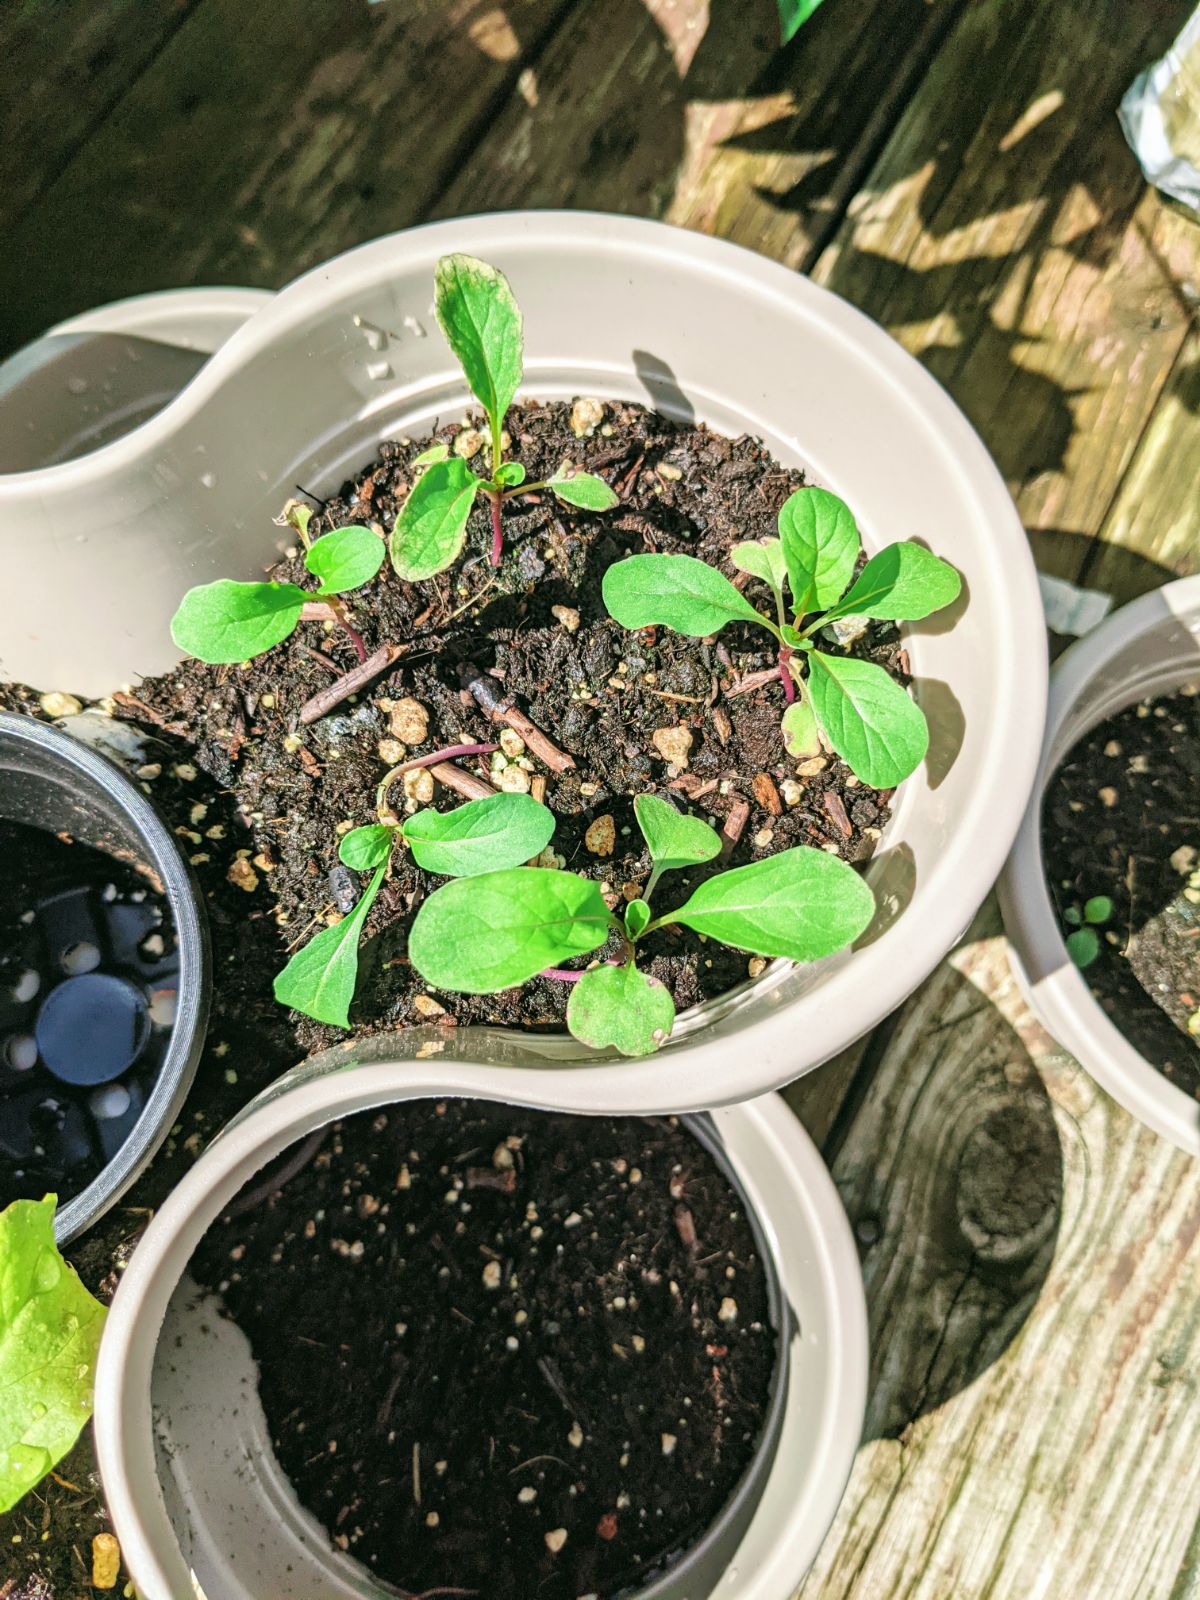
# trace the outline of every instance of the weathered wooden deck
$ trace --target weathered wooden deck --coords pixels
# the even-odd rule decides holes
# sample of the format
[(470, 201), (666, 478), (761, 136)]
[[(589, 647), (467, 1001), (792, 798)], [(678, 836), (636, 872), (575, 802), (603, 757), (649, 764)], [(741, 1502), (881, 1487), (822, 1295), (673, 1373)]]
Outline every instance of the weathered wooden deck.
[[(948, 386), (981, 431), (1011, 485), (1042, 569), (1126, 598), (1200, 565), (1200, 337), (1195, 326), (1200, 228), (1146, 190), (1114, 120), (1120, 92), (1184, 23), (1191, 0), (828, 0), (787, 50), (777, 50), (772, 0), (272, 0), (107, 0), (101, 5), (10, 0), (0, 10), (0, 50), (9, 90), (0, 107), (0, 347), (9, 348), (63, 315), (123, 294), (186, 283), (282, 284), (301, 269), (364, 238), (431, 217), (518, 205), (584, 206), (650, 214), (737, 240), (813, 275), (878, 318)], [(801, 1600), (1183, 1600), (1200, 1595), (1200, 1171), (1124, 1115), (1029, 1019), (1010, 977), (991, 905), (950, 960), (871, 1040), (795, 1088), (791, 1101), (825, 1147), (861, 1242), (875, 1346), (867, 1431), (849, 1491)]]

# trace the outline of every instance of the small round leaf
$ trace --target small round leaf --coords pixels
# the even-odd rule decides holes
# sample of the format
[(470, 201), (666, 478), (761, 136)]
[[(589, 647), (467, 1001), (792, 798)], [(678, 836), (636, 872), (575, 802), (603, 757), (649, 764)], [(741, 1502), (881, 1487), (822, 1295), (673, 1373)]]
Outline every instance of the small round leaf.
[(383, 540), (369, 528), (355, 525), (348, 525), (329, 532), (315, 541), (305, 554), (305, 565), (320, 581), (319, 595), (337, 595), (357, 589), (375, 577), (383, 562), (386, 553)]
[(567, 1027), (574, 1037), (592, 1048), (612, 1048), (628, 1058), (653, 1054), (671, 1033), (676, 1012), (671, 995), (661, 983), (643, 974), (631, 964), (624, 966), (603, 965), (587, 973), (573, 986), (567, 1009)]

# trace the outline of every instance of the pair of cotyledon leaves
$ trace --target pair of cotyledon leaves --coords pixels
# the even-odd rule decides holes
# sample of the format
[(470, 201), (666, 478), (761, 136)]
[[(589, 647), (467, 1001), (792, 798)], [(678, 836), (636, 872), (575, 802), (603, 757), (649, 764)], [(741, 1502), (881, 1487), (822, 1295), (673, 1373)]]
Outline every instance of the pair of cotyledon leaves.
[(890, 788), (914, 771), (928, 748), (928, 728), (920, 708), (882, 666), (815, 648), (812, 638), (817, 629), (850, 617), (895, 621), (920, 619), (948, 605), (960, 592), (961, 580), (954, 568), (914, 541), (885, 546), (853, 579), (862, 544), (850, 508), (830, 492), (814, 488), (795, 491), (778, 515), (779, 538), (736, 544), (729, 554), (735, 567), (767, 584), (777, 605), (778, 623), (761, 615), (728, 578), (701, 560), (687, 555), (635, 555), (614, 564), (604, 573), (603, 596), (610, 614), (627, 629), (659, 624), (691, 637), (706, 637), (732, 622), (751, 622), (768, 629), (791, 656), (790, 672), (805, 663), (800, 700), (785, 713), (784, 738), (792, 755), (817, 754), (820, 736), (845, 760), (858, 778), (876, 788)]
[[(493, 477), (482, 478), (444, 445), (436, 445), (417, 459), (426, 468), (412, 487), (398, 517), (390, 539), (391, 560), (398, 575), (409, 581), (425, 580), (453, 563), (463, 547), (469, 515), (480, 492), (496, 495), (521, 488), (526, 472), (518, 462), (500, 463), (502, 423), (523, 376), (523, 321), (508, 280), (498, 269), (469, 256), (458, 254), (439, 259), (435, 274), (435, 307), (439, 324), (473, 391), (487, 414), (492, 441)], [(615, 493), (596, 475), (561, 470), (545, 481), (545, 486), (568, 505), (591, 511), (605, 511), (618, 504)]]
[[(434, 987), (465, 993), (490, 993), (519, 986), (546, 969), (595, 952), (618, 930), (628, 941), (625, 960), (586, 971), (574, 985), (568, 1007), (568, 1027), (581, 1042), (631, 1055), (651, 1053), (671, 1032), (675, 1008), (667, 990), (637, 970), (631, 949), (646, 929), (676, 923), (754, 954), (810, 962), (844, 947), (864, 930), (874, 911), (873, 895), (854, 869), (824, 851), (801, 846), (706, 880), (683, 904), (652, 922), (647, 899), (628, 904), (623, 925), (613, 916), (596, 881), (553, 868), (519, 865), (537, 856), (553, 834), (554, 816), (528, 795), (496, 795), (447, 813), (419, 812), (401, 828), (419, 865), (454, 878), (423, 901), (409, 935), (409, 960)], [(276, 998), (319, 1019), (346, 1027), (356, 979), (358, 937), (387, 869), (397, 830), (376, 823), (346, 835), (339, 850), (345, 864), (374, 873), (354, 912), (296, 954), (275, 983)], [(721, 843), (711, 827), (649, 794), (635, 800), (635, 812), (654, 864), (647, 897), (663, 872), (709, 861), (719, 853)]]

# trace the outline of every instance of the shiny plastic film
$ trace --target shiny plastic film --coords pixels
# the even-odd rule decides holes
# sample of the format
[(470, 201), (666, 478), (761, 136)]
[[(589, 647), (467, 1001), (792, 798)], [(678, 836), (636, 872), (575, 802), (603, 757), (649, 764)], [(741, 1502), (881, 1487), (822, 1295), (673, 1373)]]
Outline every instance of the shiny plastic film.
[(1168, 52), (1136, 78), (1122, 100), (1119, 111), (1122, 127), (1149, 183), (1196, 211), (1200, 211), (1200, 10), (1198, 6)]

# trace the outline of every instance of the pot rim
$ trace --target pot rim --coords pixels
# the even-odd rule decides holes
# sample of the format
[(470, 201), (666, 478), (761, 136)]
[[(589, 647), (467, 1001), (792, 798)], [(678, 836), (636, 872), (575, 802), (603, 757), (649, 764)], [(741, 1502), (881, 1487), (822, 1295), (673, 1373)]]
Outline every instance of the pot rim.
[(150, 1161), (177, 1118), (195, 1076), (203, 1047), (210, 1003), (211, 967), (208, 930), (193, 873), (165, 824), (139, 787), (109, 759), (58, 728), (29, 716), (0, 712), (0, 741), (11, 740), (50, 760), (66, 782), (93, 793), (99, 792), (118, 805), (162, 885), (175, 928), (180, 961), (176, 1017), (159, 1072), (141, 1114), (119, 1150), (93, 1180), (55, 1212), (55, 1237), (61, 1246), (96, 1222), (128, 1189)]
[[(1069, 647), (1052, 667), (1046, 732), (1033, 791), (998, 889), (1013, 973), (1028, 1004), (1049, 1032), (1125, 1110), (1183, 1151), (1200, 1157), (1200, 1104), (1162, 1075), (1123, 1035), (1094, 998), (1085, 979), (1070, 957), (1046, 880), (1041, 834), (1041, 810), (1046, 787), (1067, 751), (1116, 708), (1105, 704), (1064, 750), (1059, 738), (1069, 719), (1086, 704), (1096, 677), (1152, 630), (1173, 619), (1192, 618), (1192, 630), (1200, 632), (1200, 575), (1173, 581), (1126, 604)], [(1148, 693), (1145, 683), (1131, 678), (1124, 706)], [(1200, 645), (1190, 669), (1179, 677), (1200, 677)]]
[[(151, 1375), (164, 1313), (197, 1243), (220, 1209), (255, 1171), (314, 1128), (355, 1112), (412, 1098), (469, 1097), (553, 1111), (564, 1110), (532, 1094), (528, 1074), (443, 1061), (433, 1066), (395, 1060), (342, 1066), (337, 1048), (303, 1063), (250, 1104), (215, 1140), (167, 1199), (138, 1244), (109, 1311), (96, 1370), (95, 1442), (105, 1493), (131, 1575), (149, 1600), (172, 1600), (189, 1577), (158, 1486), (151, 1415)], [(786, 1600), (810, 1563), (841, 1499), (857, 1447), (866, 1398), (867, 1352), (866, 1311), (856, 1247), (833, 1183), (815, 1147), (781, 1099), (774, 1094), (712, 1114), (715, 1136), (688, 1129), (707, 1148), (722, 1144), (721, 1131), (748, 1125), (777, 1150), (810, 1222), (817, 1258), (804, 1263), (821, 1274), (835, 1319), (837, 1339), (827, 1353), (836, 1406), (828, 1407), (814, 1459), (822, 1469), (800, 1495), (789, 1486), (787, 1501), (803, 1501), (803, 1525), (770, 1542), (770, 1559), (730, 1592), (743, 1600)], [(779, 1227), (787, 1222), (764, 1204), (756, 1176), (727, 1154), (723, 1158), (759, 1235), (765, 1271), (780, 1311), (776, 1368), (769, 1407), (753, 1459), (716, 1520), (682, 1558), (638, 1591), (627, 1591), (631, 1600), (655, 1600), (702, 1560), (733, 1523), (752, 1521), (762, 1513), (756, 1505), (748, 1516), (746, 1502), (787, 1458), (779, 1439), (790, 1394), (787, 1376), (802, 1336), (792, 1317)]]

